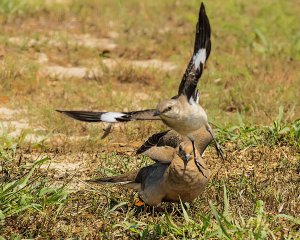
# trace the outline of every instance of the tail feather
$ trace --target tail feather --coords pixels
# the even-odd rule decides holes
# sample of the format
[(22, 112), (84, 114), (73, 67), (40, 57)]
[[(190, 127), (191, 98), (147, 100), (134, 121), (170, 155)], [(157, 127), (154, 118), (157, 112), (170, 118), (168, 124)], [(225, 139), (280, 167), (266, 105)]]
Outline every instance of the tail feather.
[(138, 170), (134, 170), (136, 171), (131, 171), (117, 176), (107, 177), (103, 177), (101, 178), (88, 180), (89, 182), (100, 183), (108, 183), (125, 184), (132, 183), (136, 181), (136, 178), (138, 174)]
[(104, 178), (94, 179), (87, 180), (87, 182), (90, 182), (102, 184), (110, 183), (119, 184), (125, 184), (133, 182), (131, 180), (119, 179), (115, 177), (102, 177)]
[(118, 184), (125, 187), (133, 189), (139, 191), (141, 188), (141, 184), (140, 182), (136, 182), (136, 178), (138, 173), (138, 171), (132, 171), (118, 176), (110, 177), (105, 177), (97, 179), (91, 179), (86, 181), (88, 182), (100, 184)]

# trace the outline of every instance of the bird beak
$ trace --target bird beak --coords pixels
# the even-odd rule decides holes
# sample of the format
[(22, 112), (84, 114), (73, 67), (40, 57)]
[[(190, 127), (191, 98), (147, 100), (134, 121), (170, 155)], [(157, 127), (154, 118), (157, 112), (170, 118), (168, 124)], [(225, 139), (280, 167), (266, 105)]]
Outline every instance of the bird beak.
[(190, 159), (190, 154), (185, 154), (184, 157), (184, 159), (187, 163)]
[(162, 113), (158, 110), (156, 110), (153, 115), (154, 116), (160, 116), (161, 114)]

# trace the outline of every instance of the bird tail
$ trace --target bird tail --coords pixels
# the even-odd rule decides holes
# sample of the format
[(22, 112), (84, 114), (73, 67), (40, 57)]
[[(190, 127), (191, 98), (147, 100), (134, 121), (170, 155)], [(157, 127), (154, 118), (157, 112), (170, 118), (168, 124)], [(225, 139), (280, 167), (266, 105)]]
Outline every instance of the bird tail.
[(95, 179), (91, 179), (86, 181), (88, 182), (100, 184), (117, 184), (137, 190), (139, 190), (141, 186), (141, 184), (135, 181), (138, 173), (138, 171), (132, 171), (116, 176), (110, 177), (106, 177)]
[(87, 182), (91, 182), (95, 183), (104, 184), (110, 183), (117, 184), (125, 184), (130, 183), (134, 180), (130, 180), (122, 178), (122, 176), (117, 176), (115, 177), (105, 177), (97, 179), (93, 179), (87, 180)]

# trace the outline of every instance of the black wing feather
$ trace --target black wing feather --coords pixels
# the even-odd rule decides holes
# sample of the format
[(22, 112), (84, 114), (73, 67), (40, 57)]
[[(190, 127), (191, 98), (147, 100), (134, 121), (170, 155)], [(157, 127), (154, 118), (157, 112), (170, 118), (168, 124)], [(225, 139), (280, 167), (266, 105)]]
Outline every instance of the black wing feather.
[(178, 91), (178, 95), (186, 95), (189, 100), (193, 94), (197, 86), (199, 80), (202, 74), (204, 66), (202, 62), (200, 62), (200, 66), (195, 66), (194, 59), (196, 55), (201, 49), (205, 49), (206, 53), (206, 57), (205, 61), (207, 60), (210, 54), (211, 48), (211, 39), (210, 41), (211, 34), (211, 30), (209, 21), (205, 11), (205, 8), (202, 2), (200, 8), (198, 21), (196, 27), (196, 31), (193, 55), (188, 65), (179, 87)]
[(167, 134), (170, 130), (166, 130), (168, 131), (161, 132), (154, 134), (150, 137), (147, 140), (136, 152), (136, 154), (140, 154), (151, 148), (156, 145), (157, 145), (161, 138)]
[(120, 114), (124, 114), (124, 115), (120, 117), (112, 118), (116, 121), (109, 121), (103, 120), (102, 115), (107, 114), (111, 113), (109, 112), (102, 112), (82, 111), (76, 111), (56, 110), (56, 111), (66, 115), (74, 119), (85, 122), (125, 122), (137, 120), (161, 120), (159, 116), (154, 116), (154, 114), (156, 110), (154, 109), (147, 109), (149, 110), (144, 110), (128, 112), (120, 112)]

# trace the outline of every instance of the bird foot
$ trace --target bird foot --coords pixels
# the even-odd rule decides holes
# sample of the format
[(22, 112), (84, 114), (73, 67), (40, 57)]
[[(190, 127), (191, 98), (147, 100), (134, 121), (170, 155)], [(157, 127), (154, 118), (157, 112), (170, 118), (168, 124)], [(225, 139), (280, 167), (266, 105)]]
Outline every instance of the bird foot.
[(145, 204), (144, 201), (140, 198), (136, 198), (138, 199), (134, 199), (133, 206), (137, 207), (141, 207), (146, 205)]
[(157, 205), (155, 208), (155, 210), (158, 214), (159, 213), (165, 212), (165, 210), (161, 205)]
[(194, 161), (195, 159), (195, 163), (198, 169), (205, 178), (207, 178), (203, 171), (202, 170), (202, 169), (206, 169), (198, 160), (195, 156)]
[(225, 157), (224, 152), (218, 142), (216, 142), (215, 147), (217, 151), (219, 157), (221, 157), (223, 161), (225, 161)]
[(144, 211), (146, 206), (146, 204), (142, 201), (143, 200), (139, 198), (135, 198), (132, 203), (128, 203), (127, 205), (128, 209), (130, 209), (134, 211), (136, 213), (140, 213)]

